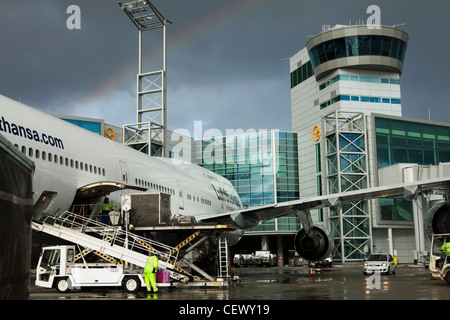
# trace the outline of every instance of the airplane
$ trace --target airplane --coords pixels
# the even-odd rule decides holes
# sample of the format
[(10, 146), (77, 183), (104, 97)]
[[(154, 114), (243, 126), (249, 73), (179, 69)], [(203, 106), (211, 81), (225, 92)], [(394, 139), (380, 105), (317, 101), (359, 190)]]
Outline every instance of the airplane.
[[(244, 208), (237, 193), (231, 183), (223, 177), (192, 163), (160, 157), (151, 157), (143, 153), (18, 102), (0, 95), (0, 133), (25, 154), (35, 162), (35, 169), (33, 180), (33, 219), (38, 219), (44, 214), (55, 214), (69, 210), (76, 203), (95, 203), (100, 205), (106, 195), (111, 198), (131, 191), (136, 192), (156, 191), (171, 195), (171, 214), (192, 217), (198, 223), (213, 223), (234, 225), (235, 230), (231, 230), (225, 235), (229, 245), (236, 244), (242, 237), (245, 229), (251, 228), (263, 221), (295, 213), (300, 220), (303, 228), (295, 235), (295, 248), (299, 255), (309, 261), (320, 261), (330, 256), (334, 247), (333, 238), (328, 230), (320, 225), (314, 225), (311, 218), (310, 210), (327, 207), (336, 211), (346, 202), (402, 195), (411, 200), (420, 192), (442, 188), (450, 188), (450, 177), (389, 186), (384, 186), (302, 199), (258, 207)], [(436, 210), (429, 210), (432, 214), (429, 224), (432, 228), (438, 225), (440, 233), (450, 231), (450, 202)]]

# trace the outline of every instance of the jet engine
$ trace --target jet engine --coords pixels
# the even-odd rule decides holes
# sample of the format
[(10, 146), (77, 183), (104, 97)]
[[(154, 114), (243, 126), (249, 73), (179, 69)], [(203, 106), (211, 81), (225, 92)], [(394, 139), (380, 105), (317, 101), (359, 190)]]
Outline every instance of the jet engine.
[(437, 234), (450, 233), (450, 202), (446, 201), (437, 203), (433, 206), (427, 214), (425, 224), (425, 228), (427, 236), (431, 239), (432, 234)]
[(222, 236), (221, 237), (226, 239), (229, 246), (232, 246), (239, 242), (239, 240), (243, 237), (244, 233), (244, 230), (240, 229), (236, 230), (231, 232), (229, 232)]
[(294, 241), (296, 250), (301, 257), (307, 260), (312, 262), (324, 260), (330, 256), (333, 250), (334, 246), (333, 240), (330, 232), (323, 227), (318, 225), (313, 225), (309, 233), (306, 233), (305, 229), (299, 230), (296, 236)]

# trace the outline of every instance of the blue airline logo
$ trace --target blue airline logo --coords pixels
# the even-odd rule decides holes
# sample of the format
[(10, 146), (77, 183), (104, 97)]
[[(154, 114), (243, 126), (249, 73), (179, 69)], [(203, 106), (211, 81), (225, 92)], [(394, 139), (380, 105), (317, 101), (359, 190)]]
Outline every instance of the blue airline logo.
[(24, 127), (8, 121), (1, 115), (0, 122), (0, 132), (4, 132), (25, 138), (48, 145), (61, 149), (64, 149), (64, 145), (62, 140), (60, 139), (44, 133), (41, 134), (36, 131), (29, 128)]

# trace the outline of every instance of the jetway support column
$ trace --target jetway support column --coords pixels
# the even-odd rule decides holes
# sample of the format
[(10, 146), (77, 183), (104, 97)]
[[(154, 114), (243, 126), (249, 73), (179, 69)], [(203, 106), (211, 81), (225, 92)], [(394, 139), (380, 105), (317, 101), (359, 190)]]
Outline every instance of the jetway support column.
[(283, 266), (284, 265), (283, 246), (283, 237), (280, 235), (278, 235), (277, 238), (277, 252), (278, 264), (279, 266)]

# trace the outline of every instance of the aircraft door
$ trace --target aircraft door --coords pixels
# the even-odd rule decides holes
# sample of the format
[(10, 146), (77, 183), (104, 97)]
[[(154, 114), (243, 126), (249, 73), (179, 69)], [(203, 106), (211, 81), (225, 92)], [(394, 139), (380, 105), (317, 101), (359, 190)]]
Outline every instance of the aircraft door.
[(123, 162), (124, 161), (119, 161), (120, 166), (122, 175), (122, 182), (126, 184), (128, 184), (128, 178), (129, 176), (128, 172), (128, 168), (127, 163)]
[(184, 209), (184, 195), (183, 188), (181, 182), (177, 180), (178, 194), (179, 209), (185, 210)]

